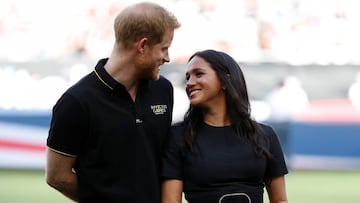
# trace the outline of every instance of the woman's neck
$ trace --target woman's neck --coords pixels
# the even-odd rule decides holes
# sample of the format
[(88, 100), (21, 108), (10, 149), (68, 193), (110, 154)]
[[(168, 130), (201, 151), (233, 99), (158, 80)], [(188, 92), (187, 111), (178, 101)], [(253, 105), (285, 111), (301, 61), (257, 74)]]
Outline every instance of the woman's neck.
[(223, 126), (227, 126), (231, 125), (231, 122), (226, 110), (220, 110), (218, 111), (203, 111), (203, 114), (204, 122), (209, 125), (219, 127)]

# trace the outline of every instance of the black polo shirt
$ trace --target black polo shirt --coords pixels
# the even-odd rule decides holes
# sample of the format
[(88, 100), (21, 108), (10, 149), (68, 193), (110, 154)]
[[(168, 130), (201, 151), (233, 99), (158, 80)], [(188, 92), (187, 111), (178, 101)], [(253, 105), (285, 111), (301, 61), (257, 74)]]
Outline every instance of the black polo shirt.
[(101, 59), (94, 70), (65, 92), (54, 106), (47, 144), (50, 149), (72, 156), (77, 156), (75, 170), (78, 177), (80, 202), (85, 202), (160, 203), (160, 168), (162, 150), (171, 123), (173, 103), (173, 88), (170, 82), (162, 77), (156, 81), (141, 81), (135, 103), (123, 86), (112, 78), (104, 69), (107, 59)]

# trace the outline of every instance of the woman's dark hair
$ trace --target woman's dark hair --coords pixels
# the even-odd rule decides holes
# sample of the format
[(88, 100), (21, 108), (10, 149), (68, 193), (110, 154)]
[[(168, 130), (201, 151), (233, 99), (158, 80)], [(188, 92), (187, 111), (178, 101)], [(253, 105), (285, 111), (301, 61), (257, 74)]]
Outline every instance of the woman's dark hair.
[[(196, 56), (200, 57), (209, 63), (211, 67), (216, 73), (223, 87), (225, 88), (226, 102), (228, 114), (233, 127), (237, 135), (243, 136), (253, 144), (254, 149), (258, 156), (271, 159), (272, 155), (267, 149), (269, 142), (266, 136), (261, 136), (262, 132), (258, 123), (251, 118), (251, 112), (245, 79), (242, 71), (238, 63), (229, 55), (223, 52), (212, 50), (206, 50), (197, 52), (189, 58), (188, 62), (192, 60)], [(185, 145), (191, 150), (199, 128), (203, 123), (203, 116), (201, 108), (190, 105), (190, 106), (184, 117), (185, 129)]]

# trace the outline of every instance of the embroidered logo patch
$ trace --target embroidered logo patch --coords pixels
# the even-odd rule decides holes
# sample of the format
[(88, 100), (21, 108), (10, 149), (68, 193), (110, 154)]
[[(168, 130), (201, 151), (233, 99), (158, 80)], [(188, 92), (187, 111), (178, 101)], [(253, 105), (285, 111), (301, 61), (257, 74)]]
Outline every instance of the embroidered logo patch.
[(155, 115), (161, 115), (165, 113), (167, 109), (167, 105), (151, 105), (151, 109)]

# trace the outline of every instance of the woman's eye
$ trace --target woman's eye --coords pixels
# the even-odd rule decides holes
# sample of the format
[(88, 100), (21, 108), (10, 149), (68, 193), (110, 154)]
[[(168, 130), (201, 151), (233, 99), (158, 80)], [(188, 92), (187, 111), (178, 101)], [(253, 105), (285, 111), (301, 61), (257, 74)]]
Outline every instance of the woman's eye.
[[(203, 75), (205, 74), (202, 72), (198, 72), (193, 74), (196, 78), (199, 78)], [(191, 77), (190, 74), (185, 76), (186, 81), (188, 81), (190, 78)]]
[(197, 75), (195, 76), (200, 77), (204, 74), (200, 72), (198, 73), (195, 74)]

